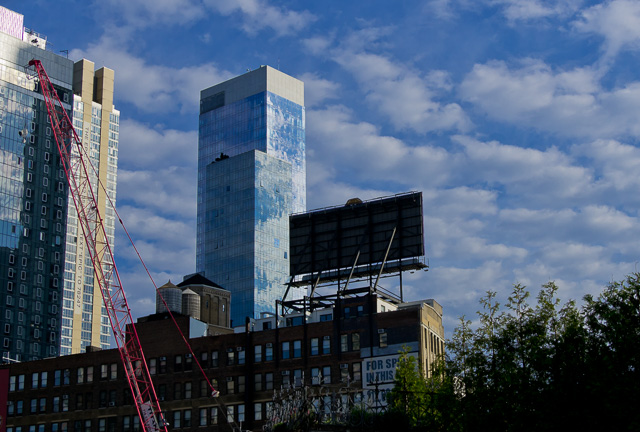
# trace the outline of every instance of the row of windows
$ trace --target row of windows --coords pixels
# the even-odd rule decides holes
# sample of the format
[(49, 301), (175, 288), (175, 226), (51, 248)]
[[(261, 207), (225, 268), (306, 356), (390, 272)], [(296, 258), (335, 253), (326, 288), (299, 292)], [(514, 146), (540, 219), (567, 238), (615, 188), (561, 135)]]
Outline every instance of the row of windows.
[[(89, 432), (93, 431), (104, 432), (138, 432), (142, 430), (138, 416), (125, 415), (121, 417), (108, 417), (96, 419), (77, 420), (73, 422), (66, 421), (26, 426), (7, 426), (7, 432)], [(167, 413), (166, 417), (173, 429), (186, 428), (194, 426), (214, 426), (218, 424), (219, 418), (219, 407), (205, 407), (194, 410), (178, 410)], [(226, 409), (227, 421), (245, 422), (245, 404), (228, 405)], [(272, 402), (261, 403), (254, 403), (254, 420), (262, 421), (272, 408)]]
[[(92, 383), (94, 380), (94, 366), (80, 367), (76, 369), (74, 384)], [(72, 374), (71, 369), (62, 369), (53, 371), (53, 386), (70, 385), (72, 380)], [(100, 373), (99, 379), (103, 380), (116, 380), (118, 377), (118, 363), (112, 363), (110, 364), (102, 364), (99, 369)], [(45, 388), (50, 383), (48, 371), (42, 372), (35, 372), (31, 374), (31, 389)], [(25, 383), (26, 375), (22, 374), (18, 375), (10, 376), (9, 389), (10, 392), (25, 390)]]

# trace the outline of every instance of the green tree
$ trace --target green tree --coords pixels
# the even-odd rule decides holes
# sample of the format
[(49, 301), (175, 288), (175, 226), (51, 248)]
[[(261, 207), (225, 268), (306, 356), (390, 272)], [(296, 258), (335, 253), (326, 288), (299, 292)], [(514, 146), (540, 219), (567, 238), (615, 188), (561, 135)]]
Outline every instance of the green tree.
[(390, 411), (399, 412), (404, 414), (408, 422), (409, 426), (415, 426), (419, 424), (421, 420), (425, 415), (427, 390), (425, 377), (415, 357), (409, 353), (409, 347), (403, 347), (398, 360), (396, 367), (394, 382), (394, 386), (388, 395), (388, 406)]

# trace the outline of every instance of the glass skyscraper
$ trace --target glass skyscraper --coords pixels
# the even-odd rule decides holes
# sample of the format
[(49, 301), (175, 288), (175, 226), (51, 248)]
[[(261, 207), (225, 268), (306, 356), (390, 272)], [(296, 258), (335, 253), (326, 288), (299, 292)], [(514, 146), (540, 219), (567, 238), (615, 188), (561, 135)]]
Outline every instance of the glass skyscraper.
[(38, 92), (38, 82), (24, 70), (29, 61), (34, 58), (41, 60), (65, 108), (71, 113), (73, 99), (72, 84), (73, 62), (46, 50), (46, 38), (23, 28), (23, 16), (0, 6), (0, 325), (3, 361), (29, 360), (59, 355), (62, 286), (68, 189), (42, 95)]
[[(262, 67), (202, 91), (200, 102), (198, 166), (197, 250), (196, 261), (197, 271), (231, 292), (231, 318), (234, 325), (242, 325), (246, 317), (259, 317), (261, 312), (274, 312), (275, 301), (282, 298), (289, 273), (289, 214), (306, 211), (305, 119), (304, 86), (302, 82), (268, 66)], [(299, 297), (301, 293), (294, 290), (290, 296)]]
[(114, 72), (107, 68), (94, 69), (94, 63), (84, 59), (75, 63), (68, 59), (48, 51), (46, 37), (24, 28), (22, 15), (0, 6), (0, 325), (3, 356), (6, 360), (27, 360), (82, 352), (87, 345), (109, 348), (111, 330), (82, 233), (79, 227), (73, 202), (68, 196), (69, 191), (43, 97), (33, 71), (26, 73), (25, 66), (34, 58), (41, 61), (88, 152), (92, 164), (98, 171), (98, 177), (91, 179), (110, 243), (114, 245), (115, 213), (108, 207), (105, 192), (95, 186), (99, 178), (115, 204), (118, 151), (119, 113), (113, 105)]

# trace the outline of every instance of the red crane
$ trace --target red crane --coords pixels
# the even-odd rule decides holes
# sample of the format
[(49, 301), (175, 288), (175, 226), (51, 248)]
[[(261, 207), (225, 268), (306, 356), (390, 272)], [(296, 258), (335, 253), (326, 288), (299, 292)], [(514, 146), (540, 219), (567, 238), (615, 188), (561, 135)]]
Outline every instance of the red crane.
[(37, 73), (62, 163), (70, 188), (71, 194), (93, 266), (124, 368), (142, 426), (145, 432), (167, 432), (167, 424), (162, 413), (130, 311), (115, 263), (112, 249), (105, 231), (105, 227), (96, 198), (98, 186), (89, 183), (90, 162), (84, 160), (82, 143), (47, 74), (40, 60), (29, 61), (29, 66), (33, 66)]

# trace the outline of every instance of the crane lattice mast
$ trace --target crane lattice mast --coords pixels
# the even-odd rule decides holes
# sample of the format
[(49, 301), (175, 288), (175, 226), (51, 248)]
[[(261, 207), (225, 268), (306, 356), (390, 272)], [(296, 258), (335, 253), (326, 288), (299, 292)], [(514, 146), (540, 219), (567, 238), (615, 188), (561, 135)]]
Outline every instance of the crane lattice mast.
[(92, 185), (90, 181), (89, 161), (85, 161), (85, 152), (83, 145), (40, 60), (33, 59), (29, 63), (36, 71), (61, 159), (81, 228), (86, 242), (87, 250), (93, 264), (95, 274), (123, 364), (126, 375), (144, 432), (167, 432), (167, 424), (162, 413), (130, 311), (115, 263), (112, 249), (106, 234), (104, 221), (100, 214), (97, 198), (97, 185)]

